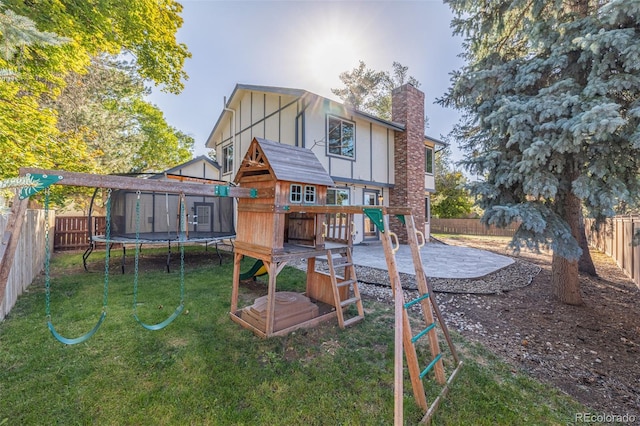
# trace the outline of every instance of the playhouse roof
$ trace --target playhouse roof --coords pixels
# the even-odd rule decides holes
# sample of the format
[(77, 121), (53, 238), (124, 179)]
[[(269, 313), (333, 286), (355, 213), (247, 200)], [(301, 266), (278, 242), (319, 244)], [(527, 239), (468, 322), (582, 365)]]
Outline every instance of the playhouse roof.
[(292, 146), (260, 138), (254, 138), (234, 179), (237, 184), (243, 176), (251, 176), (265, 174), (271, 174), (275, 180), (333, 186), (334, 182), (315, 155), (310, 149)]

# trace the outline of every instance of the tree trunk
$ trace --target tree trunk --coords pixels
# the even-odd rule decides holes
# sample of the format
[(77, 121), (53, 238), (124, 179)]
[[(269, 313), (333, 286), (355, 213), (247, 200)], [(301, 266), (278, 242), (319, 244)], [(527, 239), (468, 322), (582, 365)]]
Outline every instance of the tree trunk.
[(554, 253), (552, 263), (552, 284), (554, 295), (557, 299), (563, 303), (571, 305), (580, 305), (583, 303), (580, 291), (580, 287), (578, 269), (578, 262), (569, 260), (559, 256)]
[(586, 237), (586, 233), (583, 214), (581, 209), (580, 214), (580, 219), (579, 224), (580, 228), (579, 233), (579, 240), (580, 246), (583, 252), (578, 262), (578, 268), (579, 272), (583, 272), (592, 276), (598, 276), (592, 258), (590, 254), (590, 250), (588, 242)]
[[(571, 305), (580, 305), (583, 303), (580, 291), (580, 286), (578, 270), (578, 259), (572, 260), (561, 257), (554, 252), (552, 263), (552, 285), (554, 296), (563, 303)], [(564, 219), (570, 227), (573, 236), (579, 243), (580, 239), (580, 232), (581, 200), (569, 191), (564, 201)]]

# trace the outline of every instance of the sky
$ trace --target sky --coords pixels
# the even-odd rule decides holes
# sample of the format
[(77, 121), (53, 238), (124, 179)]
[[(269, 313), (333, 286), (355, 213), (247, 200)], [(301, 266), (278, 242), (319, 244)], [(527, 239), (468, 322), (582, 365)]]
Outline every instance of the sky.
[[(182, 0), (184, 24), (177, 34), (178, 41), (187, 45), (192, 57), (186, 61), (184, 69), (189, 76), (181, 95), (168, 94), (155, 87), (148, 100), (163, 110), (168, 124), (195, 138), (194, 155), (207, 154), (206, 140), (222, 110), (225, 96), (229, 97), (237, 83), (302, 89), (332, 99), (339, 100), (330, 89), (342, 87), (338, 74), (354, 69), (362, 59), (369, 68), (379, 71), (391, 71), (394, 60), (409, 68), (409, 74), (421, 83), (420, 88), (425, 94), (425, 112), (429, 120), (427, 135), (440, 139), (449, 133), (459, 117), (458, 111), (441, 107), (433, 102), (445, 93), (450, 83), (450, 72), (464, 65), (460, 57), (462, 38), (452, 36), (450, 25), (452, 13), (441, 0), (387, 1), (345, 0), (339, 1), (276, 1), (272, 0), (244, 1)], [(457, 147), (452, 147), (452, 158), (455, 162), (463, 157)]]

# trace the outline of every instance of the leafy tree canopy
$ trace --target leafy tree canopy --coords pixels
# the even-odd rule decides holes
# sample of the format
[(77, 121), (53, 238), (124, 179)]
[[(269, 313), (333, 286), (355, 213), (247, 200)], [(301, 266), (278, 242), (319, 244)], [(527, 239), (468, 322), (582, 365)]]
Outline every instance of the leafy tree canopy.
[(473, 203), (468, 190), (466, 189), (467, 179), (461, 171), (455, 169), (451, 166), (450, 155), (450, 146), (444, 148), (436, 152), (435, 185), (436, 191), (431, 197), (431, 215), (438, 218), (459, 218), (466, 217), (472, 213)]
[(102, 173), (121, 173), (151, 171), (159, 171), (191, 159), (194, 140), (167, 124), (161, 111), (143, 99), (148, 92), (142, 80), (128, 63), (111, 60), (107, 57), (94, 58), (86, 74), (69, 73), (65, 88), (50, 106), (58, 112), (58, 126), (61, 131), (76, 135), (81, 138), (91, 156), (95, 161), (95, 168)]
[[(486, 180), (474, 183), (472, 190), (484, 211), (483, 221), (502, 226), (519, 219), (523, 222), (512, 242), (514, 248), (548, 246), (554, 250), (554, 279), (561, 288), (561, 281), (576, 282), (573, 263), (582, 254), (577, 241), (581, 202), (590, 215), (600, 220), (613, 214), (619, 202), (636, 203), (640, 187), (638, 176), (640, 156), (640, 6), (639, 0), (445, 0), (454, 11), (453, 32), (465, 37), (466, 66), (452, 74), (451, 88), (439, 102), (463, 110), (466, 119), (456, 128), (455, 136), (470, 155), (464, 162), (471, 172), (486, 176)], [(579, 295), (574, 294), (573, 301), (580, 303)]]
[[(0, 3), (0, 67), (3, 73), (0, 81), (0, 177), (16, 176), (19, 166), (25, 166), (105, 173), (163, 169), (190, 158), (193, 139), (168, 125), (158, 108), (143, 101), (147, 92), (143, 83), (150, 80), (172, 92), (179, 92), (186, 75), (182, 69), (184, 59), (190, 56), (185, 46), (176, 42), (175, 33), (182, 23), (180, 15), (181, 5), (173, 1), (138, 0), (129, 2), (23, 1), (7, 1)], [(128, 58), (128, 63), (114, 58)]]
[(397, 62), (393, 62), (392, 72), (384, 71), (376, 71), (368, 68), (361, 59), (358, 66), (352, 70), (341, 73), (339, 77), (344, 85), (342, 89), (331, 89), (332, 93), (339, 97), (345, 104), (355, 109), (366, 112), (387, 120), (391, 120), (391, 93), (393, 89), (409, 82), (417, 88), (421, 84), (413, 77), (408, 75), (408, 67), (404, 66)]
[[(142, 0), (122, 1), (118, 0), (90, 1), (60, 0), (4, 0), (5, 6), (12, 11), (33, 21), (39, 30), (66, 38), (71, 41), (62, 46), (62, 53), (68, 55), (68, 61), (75, 62), (75, 70), (80, 71), (90, 64), (91, 58), (101, 54), (119, 55), (126, 54), (133, 58), (136, 70), (143, 79), (164, 85), (164, 89), (174, 93), (180, 92), (187, 76), (183, 69), (184, 60), (190, 56), (186, 46), (176, 41), (176, 33), (183, 23), (181, 16), (182, 5), (172, 0)], [(25, 44), (24, 63), (35, 61), (42, 65), (42, 55), (47, 56), (45, 52), (40, 51), (37, 44)], [(72, 69), (71, 63), (66, 65)]]

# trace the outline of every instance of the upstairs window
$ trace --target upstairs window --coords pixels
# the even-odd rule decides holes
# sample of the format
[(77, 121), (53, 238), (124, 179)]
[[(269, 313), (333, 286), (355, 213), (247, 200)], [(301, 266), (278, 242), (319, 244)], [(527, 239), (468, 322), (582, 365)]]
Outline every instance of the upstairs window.
[(425, 173), (428, 174), (433, 174), (434, 172), (434, 154), (433, 149), (429, 147), (425, 147)]
[(327, 116), (327, 128), (328, 154), (355, 159), (355, 123), (332, 116)]
[(234, 150), (232, 144), (223, 147), (222, 151), (223, 163), (223, 174), (225, 174), (233, 172), (233, 154)]
[(302, 186), (298, 184), (291, 184), (290, 187), (290, 202), (293, 203), (301, 203), (302, 201)]

